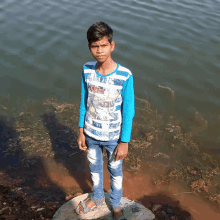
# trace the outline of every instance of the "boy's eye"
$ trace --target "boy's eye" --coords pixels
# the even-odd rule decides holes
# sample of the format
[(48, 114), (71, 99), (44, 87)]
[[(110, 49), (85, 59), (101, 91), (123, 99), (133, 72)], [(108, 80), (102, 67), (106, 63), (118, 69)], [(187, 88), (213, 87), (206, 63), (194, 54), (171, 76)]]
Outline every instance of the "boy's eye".
[[(100, 46), (91, 46), (91, 48), (100, 48), (98, 47)], [(108, 45), (101, 45), (100, 47), (105, 47)]]

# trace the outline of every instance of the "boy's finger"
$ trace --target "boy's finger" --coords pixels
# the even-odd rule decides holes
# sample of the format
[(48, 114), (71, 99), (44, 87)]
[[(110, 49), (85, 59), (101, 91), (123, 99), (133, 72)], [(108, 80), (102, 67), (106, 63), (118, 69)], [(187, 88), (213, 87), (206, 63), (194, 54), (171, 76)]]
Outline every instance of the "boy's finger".
[(120, 154), (118, 150), (116, 148), (115, 155), (115, 159), (116, 161), (120, 159)]
[(116, 160), (116, 161), (121, 159), (121, 155), (117, 152), (115, 160)]
[(83, 149), (87, 146), (85, 144), (84, 146), (81, 140), (80, 142), (78, 142), (79, 147), (81, 150), (85, 150)]
[(87, 148), (81, 147), (80, 150), (85, 151), (87, 150)]
[(87, 148), (87, 146), (84, 142), (84, 144), (82, 144), (82, 148)]
[(82, 141), (79, 141), (78, 144), (80, 147), (83, 147), (83, 145)]
[(87, 145), (85, 143), (81, 146), (85, 149), (87, 149)]

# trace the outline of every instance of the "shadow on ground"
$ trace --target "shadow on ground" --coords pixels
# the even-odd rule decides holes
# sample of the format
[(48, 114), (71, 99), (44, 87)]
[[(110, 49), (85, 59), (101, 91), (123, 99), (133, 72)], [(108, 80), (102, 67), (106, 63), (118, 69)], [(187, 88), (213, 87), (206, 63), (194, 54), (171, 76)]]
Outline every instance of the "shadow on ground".
[(56, 118), (54, 112), (49, 114), (45, 114), (41, 116), (43, 121), (44, 125), (48, 130), (52, 145), (52, 149), (54, 153), (54, 162), (58, 164), (62, 164), (67, 170), (70, 176), (73, 177), (76, 182), (83, 191), (83, 193), (90, 192), (91, 190), (91, 186), (92, 182), (91, 181), (89, 169), (88, 164), (85, 153), (79, 150), (77, 142), (77, 137), (76, 133), (66, 126), (60, 123)]
[(152, 194), (149, 196), (145, 196), (137, 200), (146, 207), (150, 209), (155, 215), (155, 220), (165, 220), (169, 219), (180, 220), (191, 220), (192, 218), (190, 213), (180, 207), (180, 202), (175, 200), (164, 192), (163, 191), (159, 191), (159, 192)]
[[(42, 187), (39, 183), (43, 176), (47, 175), (45, 171), (43, 162), (40, 157), (27, 157), (25, 153), (22, 148), (19, 137), (19, 133), (14, 129), (14, 125), (15, 119), (7, 116), (1, 115), (0, 118), (0, 184), (0, 199), (1, 219), (11, 219), (17, 219), (18, 215), (21, 219), (38, 218), (40, 213), (36, 211), (44, 204), (48, 202), (54, 202), (55, 208), (59, 207), (65, 200), (65, 196), (64, 192), (51, 181), (47, 182), (50, 187)], [(23, 162), (28, 160), (29, 161), (34, 161), (34, 163), (30, 163), (28, 167), (22, 167)], [(51, 215), (50, 213), (47, 214)]]
[(19, 159), (24, 153), (20, 144), (19, 139), (19, 135), (16, 131), (13, 126), (14, 126), (15, 119), (4, 115), (0, 115), (0, 167), (4, 168), (17, 167), (19, 166)]
[[(54, 158), (49, 158), (38, 156), (28, 157), (21, 146), (20, 133), (16, 131), (14, 127), (15, 119), (4, 115), (0, 115), (0, 212), (0, 219), (18, 219), (18, 217), (22, 219), (51, 219), (53, 215), (60, 206), (65, 203), (66, 195), (75, 193), (78, 191), (84, 192), (91, 191), (91, 186), (88, 185), (91, 180), (87, 175), (88, 168), (85, 155), (79, 151), (76, 141), (76, 134), (69, 128), (59, 123), (54, 114), (44, 114), (42, 117), (44, 124), (49, 133), (54, 154)], [(65, 183), (67, 179), (77, 183), (72, 189), (66, 185), (65, 187), (61, 187), (57, 182)], [(63, 179), (61, 179), (63, 174), (61, 169), (66, 170), (67, 176)], [(51, 172), (57, 174), (57, 181), (52, 178)], [(24, 161), (29, 161), (28, 166), (24, 166)]]

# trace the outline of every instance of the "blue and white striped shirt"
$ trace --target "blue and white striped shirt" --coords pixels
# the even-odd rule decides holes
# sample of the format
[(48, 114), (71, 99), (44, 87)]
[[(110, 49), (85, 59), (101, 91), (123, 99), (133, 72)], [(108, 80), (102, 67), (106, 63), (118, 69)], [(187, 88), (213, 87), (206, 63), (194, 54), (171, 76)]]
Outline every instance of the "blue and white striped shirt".
[(108, 75), (101, 75), (96, 70), (97, 61), (86, 63), (83, 67), (81, 82), (81, 96), (79, 118), (79, 127), (84, 127), (84, 132), (91, 137), (98, 140), (105, 141), (116, 140), (120, 138), (122, 142), (129, 142), (131, 134), (133, 117), (134, 117), (135, 111), (133, 76), (130, 70), (118, 64), (116, 70)]

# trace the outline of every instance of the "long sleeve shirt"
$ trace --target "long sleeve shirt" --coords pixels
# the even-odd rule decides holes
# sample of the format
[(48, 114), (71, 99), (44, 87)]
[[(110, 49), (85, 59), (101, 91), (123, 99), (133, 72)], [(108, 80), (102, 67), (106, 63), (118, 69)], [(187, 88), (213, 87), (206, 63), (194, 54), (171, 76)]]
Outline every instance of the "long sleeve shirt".
[(107, 141), (120, 139), (123, 142), (129, 142), (131, 137), (132, 123), (135, 112), (134, 89), (133, 76), (130, 70), (118, 64), (116, 70), (107, 75), (101, 75), (96, 70), (96, 66), (97, 62), (88, 62), (83, 66), (81, 82), (81, 96), (79, 118), (79, 127), (83, 127), (86, 134), (94, 139), (102, 141)]

